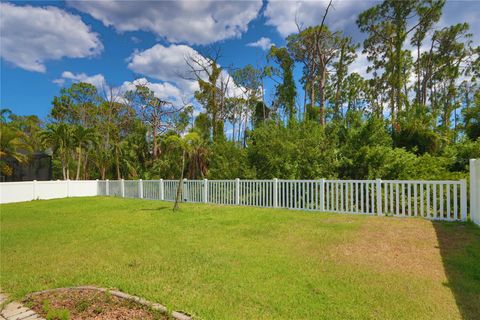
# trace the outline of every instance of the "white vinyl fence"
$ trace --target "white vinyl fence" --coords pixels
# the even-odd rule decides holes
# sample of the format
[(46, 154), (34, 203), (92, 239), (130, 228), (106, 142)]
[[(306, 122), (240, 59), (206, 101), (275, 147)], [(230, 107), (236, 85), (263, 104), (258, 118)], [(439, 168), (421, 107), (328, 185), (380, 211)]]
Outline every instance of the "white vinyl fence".
[(471, 220), (478, 225), (480, 225), (480, 159), (471, 159), (470, 162), (470, 212)]
[[(437, 220), (458, 220), (465, 221), (467, 217), (467, 188), (465, 180), (455, 181), (367, 180), (254, 180), (203, 180), (183, 180), (182, 201), (186, 202), (263, 207), (282, 208), (358, 214), (368, 214), (387, 215), (407, 217), (421, 217)], [(177, 180), (107, 180), (98, 182), (98, 195), (115, 196), (130, 198), (141, 198), (174, 201), (178, 184)]]
[(6, 182), (0, 183), (0, 203), (7, 203), (27, 201), (42, 199), (49, 199), (84, 196), (97, 196), (97, 180), (78, 181), (68, 180), (58, 181), (37, 181), (15, 182)]

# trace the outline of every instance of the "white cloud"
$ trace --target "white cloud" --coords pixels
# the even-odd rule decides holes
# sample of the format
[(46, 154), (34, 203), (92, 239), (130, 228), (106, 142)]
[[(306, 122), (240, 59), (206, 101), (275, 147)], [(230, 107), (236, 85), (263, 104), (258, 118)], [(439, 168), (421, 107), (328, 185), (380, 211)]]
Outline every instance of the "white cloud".
[(247, 46), (254, 47), (258, 47), (265, 51), (270, 49), (270, 47), (274, 45), (270, 38), (265, 37), (261, 37), (260, 39), (254, 42), (248, 43)]
[[(267, 5), (264, 14), (267, 19), (267, 25), (274, 26), (281, 35), (285, 37), (293, 33), (299, 32), (296, 23), (302, 28), (320, 24), (328, 4), (329, 0), (306, 1), (286, 1), (270, 0)], [(371, 1), (363, 1), (345, 0), (343, 1), (334, 1), (329, 11), (326, 21), (329, 27), (334, 31), (342, 29), (355, 29), (355, 21), (359, 13), (375, 3)]]
[(480, 12), (480, 1), (446, 1), (443, 11), (443, 14), (438, 24), (438, 28), (448, 27), (455, 24), (467, 22), (471, 28), (469, 30), (472, 35), (473, 45), (476, 46), (480, 45), (480, 20), (478, 17), (478, 12)]
[[(285, 37), (293, 33), (299, 32), (296, 22), (303, 28), (320, 24), (328, 4), (329, 0), (306, 1), (285, 1), (269, 0), (265, 10), (264, 15), (267, 19), (266, 24), (275, 27), (280, 34)], [(362, 43), (367, 35), (360, 32), (356, 24), (356, 20), (361, 12), (379, 3), (378, 1), (334, 0), (327, 17), (326, 22), (329, 27), (332, 31), (342, 30), (346, 35), (352, 36), (355, 43)], [(456, 23), (467, 22), (470, 24), (470, 30), (473, 34), (472, 38), (474, 46), (479, 45), (480, 33), (474, 32), (480, 28), (480, 19), (477, 18), (480, 7), (480, 2), (476, 1), (447, 1), (443, 10), (443, 15), (439, 22), (435, 27), (440, 28), (452, 25)], [(365, 54), (358, 50), (357, 52), (358, 56), (356, 60), (350, 67), (350, 72), (356, 72), (368, 79), (372, 77), (372, 74), (367, 74), (366, 69), (369, 63)], [(423, 51), (430, 46), (429, 40), (426, 40), (422, 48)], [(411, 48), (409, 43), (410, 39), (405, 42), (405, 48)], [(413, 19), (410, 23), (417, 23)]]
[(357, 57), (353, 63), (349, 66), (349, 73), (357, 73), (366, 79), (369, 79), (373, 78), (372, 73), (367, 73), (367, 68), (369, 64), (367, 57), (367, 54), (362, 53), (362, 50), (357, 50)]
[[(119, 87), (111, 87), (113, 95), (118, 97), (122, 96), (125, 92), (136, 89), (136, 85), (143, 85), (151, 89), (158, 98), (172, 102), (174, 104), (179, 104), (183, 103), (183, 98), (182, 91), (176, 86), (168, 82), (160, 83), (149, 82), (145, 77), (139, 78), (133, 81), (124, 81)], [(82, 73), (75, 74), (69, 71), (64, 71), (60, 78), (53, 80), (53, 82), (61, 86), (66, 84), (82, 82), (91, 84), (96, 87), (100, 94), (109, 94), (110, 88), (106, 81), (105, 77), (101, 74), (89, 75)]]
[(243, 33), (247, 31), (249, 22), (256, 18), (262, 5), (262, 0), (246, 1), (217, 1), (213, 0), (195, 1), (145, 1), (140, 3), (135, 1), (106, 0), (102, 1), (67, 1), (68, 5), (88, 14), (101, 21), (107, 26), (112, 26), (119, 32), (142, 30), (152, 32), (159, 36), (164, 37), (171, 43), (186, 42), (192, 44), (206, 44), (230, 38), (238, 37)]
[(132, 36), (131, 38), (130, 36), (130, 40), (134, 43), (137, 44), (143, 41), (139, 38), (134, 36)]
[[(124, 81), (123, 84), (118, 87), (113, 87), (112, 90), (115, 96), (121, 95), (130, 90), (135, 90), (136, 85), (144, 85), (153, 91), (156, 97), (161, 99), (170, 101), (174, 103), (176, 102), (181, 103), (183, 98), (181, 90), (176, 86), (166, 82), (162, 83), (154, 83), (149, 81), (145, 78), (139, 78), (133, 81)], [(110, 87), (107, 83), (105, 77), (101, 74), (89, 75), (82, 73), (75, 74), (69, 71), (64, 71), (60, 78), (53, 80), (53, 82), (63, 87), (67, 83), (77, 83), (79, 82), (88, 83), (96, 87), (100, 94), (109, 93)]]
[[(128, 68), (138, 74), (146, 76), (150, 78), (162, 81), (166, 84), (174, 85), (182, 93), (182, 97), (187, 100), (191, 99), (195, 91), (199, 89), (197, 80), (193, 79), (190, 67), (187, 65), (186, 60), (192, 57), (200, 61), (206, 61), (205, 57), (191, 47), (184, 45), (171, 45), (167, 47), (160, 44), (158, 44), (146, 50), (135, 52), (129, 59)], [(227, 85), (227, 96), (238, 96), (243, 94), (242, 88), (236, 86), (232, 78), (226, 70), (222, 70), (221, 78)], [(199, 76), (205, 79), (208, 74), (204, 73)]]
[(84, 23), (79, 16), (73, 15), (55, 7), (47, 7), (19, 6), (1, 2), (0, 7), (0, 31), (1, 35), (0, 56), (7, 61), (21, 68), (31, 71), (46, 72), (45, 61), (50, 60), (58, 60), (64, 57), (79, 58), (94, 56), (102, 51), (103, 46), (97, 34), (91, 31), (89, 26)]
[(200, 55), (197, 51), (186, 45), (171, 45), (168, 47), (158, 44), (146, 50), (134, 52), (129, 59), (128, 68), (138, 74), (144, 75), (154, 79), (168, 82), (175, 83), (183, 90), (188, 93), (192, 93), (198, 89), (196, 82), (185, 78), (191, 72), (186, 63), (186, 59), (191, 56), (200, 57)]
[(108, 90), (107, 83), (106, 84), (105, 78), (102, 74), (98, 74), (91, 76), (86, 75), (88, 74), (83, 73), (75, 74), (69, 71), (64, 71), (61, 76), (61, 78), (53, 80), (54, 83), (58, 84), (63, 86), (66, 82), (81, 82), (88, 83), (96, 87), (98, 91)]
[(136, 85), (143, 85), (147, 87), (152, 90), (157, 98), (171, 102), (175, 105), (179, 105), (183, 103), (183, 98), (181, 90), (177, 87), (169, 83), (154, 83), (150, 82), (145, 78), (140, 78), (133, 81), (125, 81), (117, 90), (121, 93), (125, 93), (126, 91), (135, 90)]

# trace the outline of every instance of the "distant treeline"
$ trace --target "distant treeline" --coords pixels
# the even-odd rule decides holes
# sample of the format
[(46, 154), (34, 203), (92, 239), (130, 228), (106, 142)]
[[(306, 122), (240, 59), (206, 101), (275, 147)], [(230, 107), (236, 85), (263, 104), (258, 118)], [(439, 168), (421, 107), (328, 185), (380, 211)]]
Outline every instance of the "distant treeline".
[[(469, 158), (480, 158), (480, 92), (478, 80), (480, 69), (480, 46), (472, 42), (467, 22), (438, 29), (436, 22), (441, 18), (444, 1), (440, 0), (409, 1), (384, 1), (359, 14), (357, 26), (366, 36), (362, 50), (368, 59), (369, 80), (348, 69), (356, 59), (359, 44), (339, 31), (330, 30), (325, 23), (303, 29), (300, 25), (297, 33), (286, 37), (286, 47), (272, 47), (267, 54), (267, 65), (261, 68), (248, 65), (242, 68), (229, 69), (231, 77), (225, 77), (224, 69), (218, 64), (219, 50), (208, 50), (201, 59), (190, 56), (186, 61), (199, 85), (192, 104), (202, 106), (202, 112), (194, 117), (194, 108), (191, 104), (180, 105), (158, 98), (148, 86), (137, 83), (136, 89), (126, 92), (100, 92), (88, 83), (74, 83), (53, 99), (51, 112), (46, 123), (34, 116), (16, 116), (7, 109), (2, 109), (1, 142), (1, 156), (14, 158), (25, 163), (30, 152), (49, 150), (53, 153), (55, 178), (86, 179), (179, 178), (184, 160), (184, 175), (188, 178), (230, 179), (235, 178), (334, 178), (447, 179), (465, 177)], [(273, 79), (276, 84), (273, 98), (267, 104), (262, 87), (265, 79)], [(301, 88), (296, 85), (294, 70), (302, 65)], [(242, 94), (232, 95), (228, 81), (233, 81)], [(8, 175), (10, 167), (2, 160), (1, 171)]]

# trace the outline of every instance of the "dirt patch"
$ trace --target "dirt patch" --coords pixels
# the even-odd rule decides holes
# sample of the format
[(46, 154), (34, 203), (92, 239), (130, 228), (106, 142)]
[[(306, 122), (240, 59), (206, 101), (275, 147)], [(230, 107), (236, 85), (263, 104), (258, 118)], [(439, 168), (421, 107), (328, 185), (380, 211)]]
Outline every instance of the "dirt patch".
[(154, 310), (133, 301), (114, 296), (108, 292), (104, 292), (88, 289), (83, 289), (79, 290), (64, 290), (45, 292), (33, 295), (29, 297), (24, 301), (25, 305), (47, 319), (57, 320), (82, 320), (86, 319), (109, 320), (145, 319), (148, 320), (158, 319), (165, 320), (171, 318), (157, 310)]
[[(338, 261), (360, 266), (365, 266), (378, 272), (388, 272), (405, 273), (441, 281), (447, 281), (435, 228), (430, 221), (411, 219), (385, 218), (373, 218), (366, 221), (355, 235), (354, 239), (333, 248), (330, 255)], [(455, 241), (450, 244), (455, 245), (459, 243)]]

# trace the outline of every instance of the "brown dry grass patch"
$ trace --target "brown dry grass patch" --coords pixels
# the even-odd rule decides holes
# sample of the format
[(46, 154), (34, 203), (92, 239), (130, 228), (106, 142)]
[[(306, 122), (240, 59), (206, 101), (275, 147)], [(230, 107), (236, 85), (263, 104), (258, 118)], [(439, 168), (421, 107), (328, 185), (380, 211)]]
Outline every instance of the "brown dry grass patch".
[[(371, 217), (361, 226), (352, 239), (342, 244), (333, 246), (330, 255), (338, 261), (367, 268), (377, 272), (387, 272), (404, 273), (409, 275), (418, 276), (442, 282), (447, 280), (435, 228), (430, 221), (416, 219), (384, 218)], [(455, 241), (451, 244), (457, 246), (459, 242)], [(457, 241), (462, 241), (461, 236)]]

